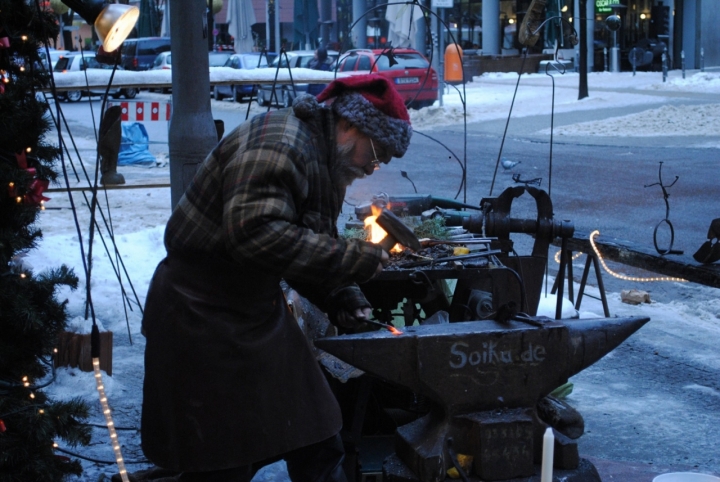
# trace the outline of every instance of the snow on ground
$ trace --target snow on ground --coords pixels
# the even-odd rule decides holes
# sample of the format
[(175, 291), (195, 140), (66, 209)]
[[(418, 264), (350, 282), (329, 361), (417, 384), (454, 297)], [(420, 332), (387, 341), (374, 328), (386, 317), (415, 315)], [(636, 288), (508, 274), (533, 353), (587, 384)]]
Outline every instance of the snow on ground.
[[(119, 434), (125, 457), (130, 462), (143, 460), (138, 431), (142, 396), (144, 338), (140, 333), (141, 306), (154, 268), (164, 255), (162, 239), (165, 223), (169, 215), (170, 194), (168, 189), (152, 189), (146, 192), (129, 189), (108, 191), (108, 198), (100, 200), (105, 213), (112, 215), (114, 237), (119, 255), (107, 256), (97, 233), (93, 253), (92, 286), (95, 313), (101, 329), (114, 332), (113, 377), (105, 376), (106, 391), (118, 426), (124, 429)], [(589, 74), (590, 98), (577, 101), (577, 74), (566, 74), (556, 80), (556, 111), (585, 110), (662, 102), (665, 94), (690, 93), (720, 93), (720, 73), (697, 73), (683, 80), (678, 72), (672, 72), (669, 81), (663, 84), (660, 73), (616, 74)], [(26, 260), (36, 272), (63, 264), (72, 266), (81, 279), (80, 286), (74, 293), (64, 288), (58, 295), (60, 299), (67, 298), (72, 328), (87, 333), (90, 324), (85, 319), (85, 288), (78, 236), (65, 194), (54, 193), (38, 222), (45, 235), (38, 247), (27, 255)], [(618, 293), (609, 293), (610, 313), (621, 315), (651, 316), (654, 326), (666, 331), (681, 333), (690, 329), (699, 334), (717, 338), (720, 334), (720, 301), (699, 306), (691, 301), (666, 303), (657, 301), (637, 306), (622, 304)], [(468, 121), (506, 118), (517, 76), (512, 74), (482, 75), (466, 86)], [(690, 109), (669, 106), (652, 111), (659, 117), (667, 119), (671, 135), (697, 134), (699, 128), (720, 133), (718, 104), (709, 104)], [(93, 407), (91, 422), (103, 424), (92, 374), (69, 368), (59, 368), (57, 372), (57, 381), (46, 389), (50, 396), (59, 399), (77, 396), (85, 398)], [(551, 79), (544, 75), (527, 75), (521, 82), (513, 114), (520, 116), (547, 113)], [(462, 122), (461, 103), (457, 94), (445, 94), (443, 105), (411, 112), (415, 129), (430, 130), (434, 127)], [(110, 461), (112, 456), (107, 430), (95, 428), (91, 446), (76, 448), (83, 456)], [(117, 471), (113, 465), (83, 461), (85, 475), (75, 480), (100, 481)], [(617, 119), (626, 135), (645, 136), (647, 119), (634, 114)], [(610, 135), (596, 126), (583, 123), (564, 127), (562, 131), (568, 135)], [(82, 198), (76, 196), (83, 240), (86, 251), (89, 219)], [(281, 463), (268, 468), (255, 480), (287, 480)], [(588, 298), (580, 316), (595, 317), (603, 314), (599, 302)], [(214, 108), (246, 110), (247, 106), (228, 102), (213, 103)], [(554, 298), (550, 297), (542, 302), (541, 313), (554, 314)], [(81, 150), (91, 153), (94, 148), (94, 139), (79, 140)], [(712, 298), (706, 287), (688, 287), (704, 299)], [(720, 368), (720, 361), (717, 357), (701, 361), (714, 369)], [(124, 302), (120, 290), (116, 268), (120, 274), (129, 302)], [(141, 470), (147, 465), (129, 464), (129, 471)], [(124, 172), (137, 173), (148, 168), (124, 168)], [(104, 229), (102, 237), (110, 247), (110, 237)], [(597, 296), (597, 290), (588, 287), (588, 293)], [(702, 390), (706, 388), (689, 386), (689, 390)]]
[[(666, 102), (678, 93), (720, 94), (720, 72), (697, 72), (682, 79), (681, 71), (671, 71), (667, 81), (663, 83), (661, 72), (639, 72), (634, 76), (630, 72), (617, 73), (597, 72), (588, 74), (589, 97), (578, 100), (579, 73), (568, 73), (551, 77), (545, 74), (528, 74), (521, 76), (514, 103), (512, 98), (519, 75), (511, 73), (490, 73), (474, 78), (472, 83), (465, 84), (464, 93), (462, 87), (446, 89), (443, 99), (443, 104), (411, 112), (413, 127), (419, 130), (463, 122), (462, 97), (466, 99), (467, 122), (476, 122), (506, 118), (512, 104), (512, 118), (548, 114), (552, 105), (552, 85), (555, 80), (555, 113), (613, 108)], [(577, 124), (556, 129), (555, 135), (621, 136), (676, 135), (716, 135), (720, 130), (720, 104), (713, 103), (703, 106), (667, 107), (646, 110), (641, 113), (594, 122)], [(550, 133), (547, 129), (539, 133)]]

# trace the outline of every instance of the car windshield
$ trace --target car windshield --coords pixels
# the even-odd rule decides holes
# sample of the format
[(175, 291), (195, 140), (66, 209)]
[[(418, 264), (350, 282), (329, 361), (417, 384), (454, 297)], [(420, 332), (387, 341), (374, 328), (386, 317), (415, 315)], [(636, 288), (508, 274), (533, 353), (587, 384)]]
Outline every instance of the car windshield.
[(138, 55), (156, 55), (165, 51), (169, 51), (171, 47), (170, 44), (169, 39), (159, 39), (155, 40), (143, 40), (138, 42)]
[(232, 54), (230, 53), (211, 53), (209, 56), (209, 67), (217, 67), (225, 65), (228, 60)]
[(87, 68), (94, 69), (111, 69), (114, 67), (111, 65), (106, 64), (102, 64), (94, 57), (85, 57), (85, 63), (87, 67)]
[[(267, 67), (268, 65), (266, 56), (262, 56), (254, 54), (241, 55), (242, 59), (242, 65), (247, 69), (253, 69), (259, 67)], [(258, 62), (261, 64), (258, 67)]]
[(287, 55), (287, 58), (284, 54), (275, 58), (272, 63), (271, 66), (277, 68), (279, 63), (280, 68), (284, 68), (288, 67), (288, 59), (293, 67), (295, 63), (296, 62), (295, 57), (291, 55)]
[(54, 70), (57, 71), (61, 71), (66, 70), (69, 66), (71, 62), (71, 58), (63, 56), (59, 58), (55, 65)]
[(377, 61), (377, 68), (381, 71), (393, 70), (412, 69), (420, 68), (427, 69), (429, 65), (428, 61), (419, 54), (415, 53), (394, 53), (394, 57), (397, 63), (390, 67), (389, 58), (383, 54)]

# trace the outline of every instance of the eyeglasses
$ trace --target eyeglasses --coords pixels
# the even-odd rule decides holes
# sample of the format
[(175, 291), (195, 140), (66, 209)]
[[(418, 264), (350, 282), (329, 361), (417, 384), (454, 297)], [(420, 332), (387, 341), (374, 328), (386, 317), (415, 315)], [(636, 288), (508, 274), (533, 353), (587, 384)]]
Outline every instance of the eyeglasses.
[(374, 158), (369, 164), (373, 167), (373, 170), (379, 170), (380, 168), (380, 160), (379, 160), (374, 147), (374, 143), (373, 142), (371, 137), (370, 140)]

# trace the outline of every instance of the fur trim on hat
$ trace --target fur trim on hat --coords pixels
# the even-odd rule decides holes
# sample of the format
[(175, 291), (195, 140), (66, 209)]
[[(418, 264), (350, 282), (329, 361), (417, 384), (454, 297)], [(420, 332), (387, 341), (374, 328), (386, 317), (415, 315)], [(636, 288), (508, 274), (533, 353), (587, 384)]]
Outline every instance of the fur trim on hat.
[(322, 107), (317, 101), (315, 96), (308, 94), (299, 94), (293, 101), (292, 107), (296, 117), (300, 119), (308, 119), (316, 115)]
[(356, 92), (351, 92), (337, 97), (331, 105), (334, 112), (369, 137), (381, 144), (392, 153), (393, 157), (402, 157), (408, 148), (412, 133), (412, 126), (406, 121), (388, 116), (379, 110), (368, 100), (362, 95)]

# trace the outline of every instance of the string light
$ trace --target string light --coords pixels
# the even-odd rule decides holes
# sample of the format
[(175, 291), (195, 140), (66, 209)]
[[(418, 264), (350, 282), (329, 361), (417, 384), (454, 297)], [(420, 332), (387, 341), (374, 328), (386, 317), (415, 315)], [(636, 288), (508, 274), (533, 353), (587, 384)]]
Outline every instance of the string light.
[(38, 413), (40, 414), (44, 414), (44, 412), (45, 414), (44, 409), (39, 409)]
[[(560, 259), (559, 257), (562, 250), (559, 250), (555, 253), (554, 258), (555, 262), (559, 264), (560, 263)], [(572, 256), (571, 261), (576, 259), (585, 253), (581, 252), (577, 252), (576, 254)]]
[(29, 381), (27, 376), (24, 376), (22, 379), (23, 384), (25, 387), (29, 387), (30, 385)]
[(27, 147), (26, 150), (27, 153), (29, 153), (33, 150), (32, 149), (31, 147)]
[(25, 277), (26, 279), (26, 275), (25, 273), (21, 273), (20, 276), (20, 278), (24, 279)]
[(122, 482), (129, 482), (129, 480), (122, 455), (120, 446), (118, 441), (114, 423), (108, 403), (103, 384), (99, 358), (93, 358), (92, 361), (97, 390), (99, 395), (101, 406), (105, 418), (117, 464)]
[(17, 203), (21, 203), (22, 202), (22, 198), (23, 197), (20, 196), (16, 197), (16, 201)]
[(27, 41), (28, 37), (26, 35), (22, 35), (21, 38), (23, 41)]
[(629, 281), (642, 282), (674, 281), (677, 282), (688, 282), (685, 279), (673, 277), (647, 277), (643, 278), (624, 275), (615, 272), (610, 269), (605, 262), (598, 250), (594, 240), (595, 237), (601, 233), (597, 230), (591, 232), (589, 238), (590, 243), (593, 249), (604, 269), (611, 275), (617, 278)]

